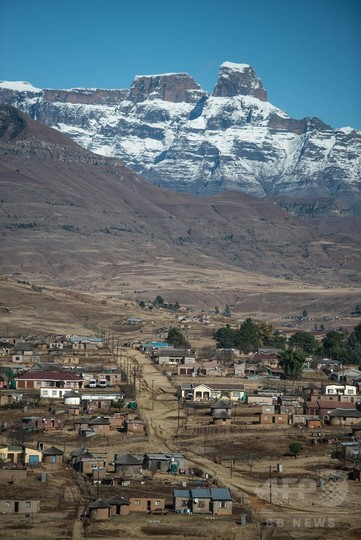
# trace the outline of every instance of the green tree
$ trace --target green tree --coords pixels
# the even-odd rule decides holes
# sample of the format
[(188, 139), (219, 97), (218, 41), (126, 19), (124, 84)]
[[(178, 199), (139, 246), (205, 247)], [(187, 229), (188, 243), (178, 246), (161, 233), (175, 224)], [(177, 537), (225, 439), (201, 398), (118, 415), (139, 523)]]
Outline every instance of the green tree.
[(280, 331), (275, 329), (272, 325), (267, 323), (263, 321), (254, 321), (257, 326), (257, 330), (258, 336), (260, 340), (260, 346), (266, 346), (284, 349), (286, 345), (287, 341), (286, 336), (282, 335)]
[(224, 315), (228, 317), (231, 316), (231, 310), (229, 305), (227, 303), (224, 310)]
[(295, 380), (300, 377), (305, 361), (306, 356), (304, 352), (299, 350), (288, 349), (283, 351), (278, 354), (279, 358), (279, 366), (284, 370), (286, 377)]
[(356, 341), (361, 344), (361, 323), (357, 325), (353, 330), (350, 337), (353, 336)]
[(176, 301), (174, 305), (174, 308), (177, 312), (180, 308), (180, 305), (178, 301)]
[(311, 334), (307, 332), (299, 331), (301, 332), (297, 332), (290, 337), (288, 341), (290, 347), (296, 349), (301, 350), (307, 354), (311, 354), (315, 352), (318, 346), (317, 339)]
[(239, 333), (239, 344), (238, 348), (245, 353), (253, 352), (257, 351), (259, 347), (262, 343), (258, 333), (258, 325), (251, 318), (247, 318), (240, 326), (238, 333)]
[(254, 321), (255, 326), (256, 325), (258, 337), (259, 337), (261, 347), (263, 345), (267, 346), (271, 344), (272, 343), (275, 331), (274, 327), (272, 325), (260, 320), (258, 321)]
[(190, 344), (189, 342), (180, 330), (174, 327), (172, 327), (169, 331), (167, 336), (166, 339), (167, 342), (174, 345), (174, 347), (179, 348), (183, 348), (188, 349), (190, 348)]
[(302, 317), (307, 317), (308, 315), (308, 313), (306, 309), (304, 309), (302, 313)]
[(165, 301), (164, 302), (164, 298), (160, 295), (157, 295), (157, 296), (154, 301), (153, 304), (157, 306), (163, 306)]
[(217, 348), (238, 348), (239, 342), (239, 335), (237, 331), (232, 329), (227, 323), (226, 327), (223, 327), (215, 331), (213, 336), (217, 343)]
[(284, 349), (286, 348), (287, 340), (286, 336), (281, 333), (280, 331), (276, 330), (275, 331), (269, 343), (264, 344), (279, 349)]
[(320, 351), (322, 355), (323, 354), (333, 359), (340, 359), (347, 360), (344, 358), (345, 352), (345, 347), (347, 343), (347, 339), (348, 335), (346, 331), (342, 330), (332, 330), (326, 334), (326, 336), (322, 339)]
[(289, 444), (289, 449), (296, 459), (298, 454), (302, 451), (303, 447), (301, 443), (297, 442), (296, 442)]

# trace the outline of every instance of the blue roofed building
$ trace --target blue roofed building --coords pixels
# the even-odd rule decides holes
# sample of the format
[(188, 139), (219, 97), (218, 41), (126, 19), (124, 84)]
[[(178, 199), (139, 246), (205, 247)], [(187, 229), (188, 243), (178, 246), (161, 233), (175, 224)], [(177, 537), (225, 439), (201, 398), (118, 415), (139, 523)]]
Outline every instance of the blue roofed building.
[(174, 510), (179, 513), (205, 514), (220, 515), (232, 515), (232, 498), (230, 488), (194, 488), (196, 489), (184, 490), (173, 490)]

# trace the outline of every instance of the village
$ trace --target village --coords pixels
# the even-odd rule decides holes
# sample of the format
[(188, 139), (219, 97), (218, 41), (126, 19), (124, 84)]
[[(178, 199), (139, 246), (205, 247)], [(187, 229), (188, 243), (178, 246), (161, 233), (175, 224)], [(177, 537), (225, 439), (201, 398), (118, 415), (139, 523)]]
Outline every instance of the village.
[[(224, 351), (219, 358), (207, 358), (196, 347), (180, 348), (166, 340), (167, 331), (155, 334), (139, 316), (127, 320), (126, 332), (83, 337), (74, 335), (3, 336), (0, 345), (0, 518), (9, 538), (26, 531), (27, 538), (174, 537), (202, 538), (267, 538), (276, 533), (276, 538), (304, 538), (361, 526), (357, 520), (350, 524), (350, 516), (359, 509), (361, 469), (361, 372), (357, 367), (327, 358), (307, 358), (300, 378), (290, 380), (280, 366), (278, 348), (260, 346), (256, 352), (244, 354), (235, 349)], [(208, 326), (207, 318), (202, 313), (197, 323)]]

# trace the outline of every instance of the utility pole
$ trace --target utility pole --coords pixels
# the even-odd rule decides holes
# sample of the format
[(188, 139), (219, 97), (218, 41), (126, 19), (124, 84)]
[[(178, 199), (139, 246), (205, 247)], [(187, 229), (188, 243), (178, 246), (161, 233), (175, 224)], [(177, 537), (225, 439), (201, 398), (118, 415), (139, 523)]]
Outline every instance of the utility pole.
[(154, 380), (151, 381), (152, 385), (152, 411), (154, 411)]
[(272, 503), (272, 468), (273, 467), (269, 466), (269, 501), (271, 505)]

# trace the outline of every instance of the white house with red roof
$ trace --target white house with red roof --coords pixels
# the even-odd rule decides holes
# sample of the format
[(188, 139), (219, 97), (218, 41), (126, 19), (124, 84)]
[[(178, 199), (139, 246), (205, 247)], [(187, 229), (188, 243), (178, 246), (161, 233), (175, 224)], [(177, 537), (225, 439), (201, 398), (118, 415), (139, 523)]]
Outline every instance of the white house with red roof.
[(64, 394), (70, 390), (77, 390), (83, 387), (83, 378), (72, 373), (60, 371), (29, 371), (21, 375), (15, 377), (16, 389), (27, 389), (38, 390), (40, 393), (40, 397), (55, 399), (63, 398)]

